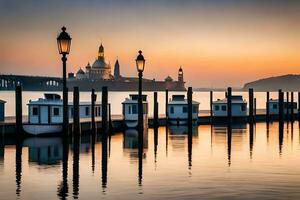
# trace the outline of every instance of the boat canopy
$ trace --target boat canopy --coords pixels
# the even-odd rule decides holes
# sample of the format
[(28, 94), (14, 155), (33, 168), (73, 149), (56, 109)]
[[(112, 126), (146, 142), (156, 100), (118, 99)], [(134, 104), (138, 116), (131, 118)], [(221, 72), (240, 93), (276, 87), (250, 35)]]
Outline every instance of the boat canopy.
[(172, 95), (172, 100), (175, 101), (184, 101), (185, 99), (184, 100), (185, 96), (186, 95)]
[(50, 100), (60, 100), (61, 98), (61, 96), (57, 94), (53, 93), (45, 93), (44, 95), (45, 99)]
[[(140, 95), (135, 94), (131, 94), (129, 95), (132, 101), (133, 100), (138, 100), (138, 96)], [(142, 95), (142, 101), (147, 101), (147, 95)]]

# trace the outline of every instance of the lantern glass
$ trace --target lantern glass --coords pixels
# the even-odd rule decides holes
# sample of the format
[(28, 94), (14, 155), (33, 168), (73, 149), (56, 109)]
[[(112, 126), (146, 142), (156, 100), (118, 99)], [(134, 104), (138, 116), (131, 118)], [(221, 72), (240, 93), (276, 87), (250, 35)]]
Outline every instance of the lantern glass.
[(142, 54), (142, 51), (139, 51), (139, 55), (137, 56), (136, 63), (137, 71), (139, 72), (143, 72), (144, 70), (145, 64), (145, 60)]
[(71, 42), (71, 38), (67, 32), (65, 32), (66, 30), (65, 26), (64, 28), (63, 26), (62, 31), (57, 38), (58, 49), (60, 54), (69, 54), (70, 50)]

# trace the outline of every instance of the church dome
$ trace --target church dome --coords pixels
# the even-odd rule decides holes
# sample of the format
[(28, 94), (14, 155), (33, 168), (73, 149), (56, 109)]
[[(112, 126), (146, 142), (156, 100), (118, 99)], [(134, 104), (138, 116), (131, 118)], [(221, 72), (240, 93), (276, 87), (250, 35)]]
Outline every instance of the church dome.
[(104, 60), (100, 59), (95, 59), (97, 60), (93, 63), (92, 68), (108, 68), (108, 66), (105, 62)]

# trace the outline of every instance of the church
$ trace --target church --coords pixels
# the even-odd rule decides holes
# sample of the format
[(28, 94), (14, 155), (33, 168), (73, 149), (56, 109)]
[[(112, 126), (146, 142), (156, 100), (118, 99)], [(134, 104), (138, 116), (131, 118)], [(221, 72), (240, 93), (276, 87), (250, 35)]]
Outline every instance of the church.
[(81, 80), (81, 79), (98, 80), (109, 80), (118, 79), (121, 77), (120, 74), (119, 64), (118, 60), (116, 61), (114, 71), (114, 77), (111, 73), (111, 65), (105, 61), (104, 50), (104, 48), (102, 44), (101, 44), (98, 51), (98, 55), (97, 58), (92, 65), (92, 67), (89, 62), (85, 68), (85, 72), (81, 67), (78, 71), (77, 70), (76, 77), (74, 77), (74, 74), (70, 73), (69, 76), (70, 78), (75, 78)]
[[(84, 90), (88, 90), (91, 88), (99, 88), (99, 89), (103, 86), (109, 86), (109, 90), (128, 91), (133, 91), (137, 89), (138, 83), (138, 77), (129, 77), (121, 76), (120, 69), (120, 65), (117, 59), (114, 66), (114, 72), (112, 75), (112, 68), (110, 64), (105, 59), (104, 48), (102, 44), (101, 44), (98, 50), (97, 58), (91, 66), (89, 62), (85, 68), (85, 69), (80, 68), (75, 75), (74, 73), (69, 73), (68, 80), (68, 86), (72, 87), (77, 86)], [(147, 79), (143, 78), (143, 89), (148, 91), (163, 90), (167, 89), (176, 91), (180, 90), (181, 91), (185, 90), (183, 75), (183, 69), (180, 67), (178, 71), (178, 79), (174, 81), (172, 77), (168, 76), (162, 81), (158, 81), (154, 79)]]

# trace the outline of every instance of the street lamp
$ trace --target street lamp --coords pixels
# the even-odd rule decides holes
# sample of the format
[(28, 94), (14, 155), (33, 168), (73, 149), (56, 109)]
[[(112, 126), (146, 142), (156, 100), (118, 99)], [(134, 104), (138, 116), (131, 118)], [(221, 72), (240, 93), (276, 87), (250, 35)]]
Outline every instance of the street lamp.
[(143, 108), (142, 89), (142, 78), (145, 65), (145, 60), (142, 54), (142, 52), (141, 50), (138, 52), (139, 54), (136, 59), (136, 65), (138, 73), (139, 80), (138, 97), (138, 144), (139, 142), (138, 148), (139, 166), (139, 184), (141, 184), (142, 178), (142, 165), (143, 147), (143, 133), (144, 129), (143, 116)]
[(62, 56), (63, 68), (63, 126), (64, 134), (67, 134), (68, 132), (68, 91), (66, 83), (66, 63), (67, 59), (66, 55), (69, 54), (70, 50), (71, 43), (71, 39), (70, 35), (66, 32), (66, 27), (63, 27), (61, 28), (62, 32), (58, 35), (57, 40), (59, 54), (63, 55)]
[(138, 126), (140, 134), (144, 133), (143, 132), (143, 108), (142, 91), (142, 78), (145, 65), (145, 60), (141, 50), (138, 52), (139, 54), (136, 59), (136, 65), (138, 73), (139, 80), (138, 97)]

